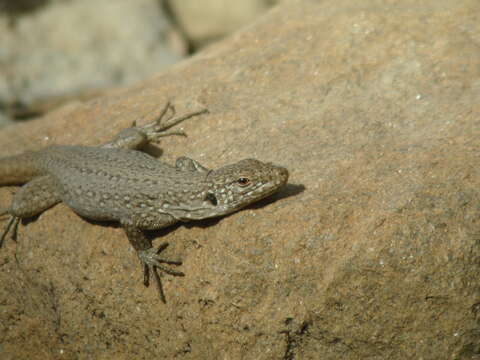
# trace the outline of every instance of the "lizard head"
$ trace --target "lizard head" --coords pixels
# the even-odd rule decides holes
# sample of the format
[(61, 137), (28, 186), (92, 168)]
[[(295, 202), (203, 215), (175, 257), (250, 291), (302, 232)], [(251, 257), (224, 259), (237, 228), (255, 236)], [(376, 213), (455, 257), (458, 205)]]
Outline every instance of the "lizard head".
[(287, 183), (288, 177), (288, 173), (287, 169), (268, 163), (264, 163), (254, 159), (246, 159), (209, 172), (206, 177), (208, 188), (206, 195), (206, 199), (214, 206), (216, 212), (215, 216), (228, 214), (259, 200), (275, 192), (281, 187)]
[(253, 159), (246, 159), (236, 163), (214, 170), (202, 169), (199, 173), (202, 178), (202, 186), (190, 188), (191, 193), (187, 201), (181, 201), (174, 204), (169, 204), (165, 211), (178, 220), (184, 221), (214, 217), (225, 215), (236, 211), (273, 193), (287, 183), (289, 173), (285, 168)]

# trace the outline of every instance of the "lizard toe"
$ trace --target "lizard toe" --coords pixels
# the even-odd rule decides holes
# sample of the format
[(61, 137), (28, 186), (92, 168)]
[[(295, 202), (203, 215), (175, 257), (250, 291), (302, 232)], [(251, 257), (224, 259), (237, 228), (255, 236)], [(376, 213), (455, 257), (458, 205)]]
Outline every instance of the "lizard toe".
[(10, 232), (10, 229), (12, 229), (12, 234), (11, 236), (14, 241), (16, 238), (18, 226), (20, 219), (19, 217), (11, 215), (7, 224), (5, 228), (0, 237), (0, 248), (2, 247), (4, 243), (8, 233)]
[(150, 281), (150, 274), (152, 273), (154, 277), (161, 301), (165, 303), (166, 302), (161, 279), (161, 274), (157, 273), (159, 269), (162, 273), (165, 273), (174, 276), (185, 276), (184, 273), (170, 268), (162, 264), (180, 265), (183, 263), (179, 261), (164, 259), (158, 255), (168, 246), (168, 243), (161, 244), (157, 250), (153, 247), (146, 250), (142, 250), (138, 251), (138, 255), (143, 265), (144, 275), (144, 285), (148, 288)]

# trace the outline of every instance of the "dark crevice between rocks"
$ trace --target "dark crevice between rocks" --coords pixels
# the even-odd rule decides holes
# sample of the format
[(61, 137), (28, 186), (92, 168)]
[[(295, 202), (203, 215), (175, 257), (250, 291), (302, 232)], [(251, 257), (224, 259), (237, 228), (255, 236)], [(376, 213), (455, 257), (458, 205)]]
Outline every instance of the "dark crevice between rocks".
[(185, 41), (187, 46), (186, 50), (188, 55), (192, 55), (199, 50), (197, 48), (189, 37), (180, 21), (179, 21), (177, 16), (170, 5), (168, 1), (164, 0), (159, 0), (160, 7), (166, 15), (168, 19), (175, 27), (180, 33), (182, 37)]
[(20, 16), (28, 15), (48, 5), (51, 0), (0, 0), (0, 16), (4, 15), (8, 20), (8, 26), (14, 27), (16, 23), (15, 19)]
[(0, 13), (2, 13), (13, 16), (18, 15), (22, 15), (30, 13), (39, 9), (47, 5), (51, 0), (14, 0), (16, 1), (8, 0), (0, 0)]
[[(287, 335), (286, 336), (286, 348), (285, 353), (282, 360), (296, 360), (296, 350), (301, 344), (304, 338), (302, 337), (308, 333), (308, 329), (311, 324), (305, 321), (304, 321), (298, 329), (294, 331), (290, 330), (285, 330), (280, 333)], [(285, 321), (285, 325), (290, 326), (293, 322), (293, 318), (287, 318)]]

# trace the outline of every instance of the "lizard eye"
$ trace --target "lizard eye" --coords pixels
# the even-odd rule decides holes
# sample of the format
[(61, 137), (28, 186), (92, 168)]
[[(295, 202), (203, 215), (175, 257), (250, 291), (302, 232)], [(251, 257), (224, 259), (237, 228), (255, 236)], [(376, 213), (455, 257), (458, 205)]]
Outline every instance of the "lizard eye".
[(249, 178), (242, 177), (237, 180), (237, 184), (242, 187), (246, 187), (246, 186), (250, 185), (251, 182)]

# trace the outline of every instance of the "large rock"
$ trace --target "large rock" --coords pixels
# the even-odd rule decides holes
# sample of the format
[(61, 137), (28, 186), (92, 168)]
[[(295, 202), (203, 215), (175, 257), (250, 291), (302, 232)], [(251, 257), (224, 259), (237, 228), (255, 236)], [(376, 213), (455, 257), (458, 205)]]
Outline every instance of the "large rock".
[[(477, 359), (480, 355), (480, 233), (479, 220), (480, 78), (479, 25), (480, 4), (477, 0), (447, 1), (287, 1), (251, 27), (150, 81), (87, 103), (74, 104), (37, 121), (5, 128), (0, 134), (0, 154), (7, 155), (56, 143), (98, 144), (173, 98), (179, 112), (205, 105), (211, 113), (183, 124), (189, 138), (166, 138), (161, 145), (165, 162), (185, 154), (213, 168), (250, 156), (284, 165), (291, 171), (290, 185), (271, 200), (217, 221), (200, 222), (152, 234), (171, 243), (169, 254), (183, 259), (186, 278), (164, 278), (168, 304), (159, 302), (155, 289), (144, 289), (137, 260), (120, 228), (85, 221), (61, 204), (19, 228), (18, 244), (10, 241), (0, 254), (0, 353), (3, 359), (90, 358), (283, 359)], [(8, 204), (11, 189), (1, 188), (0, 206)]]

